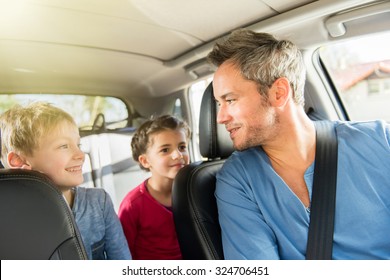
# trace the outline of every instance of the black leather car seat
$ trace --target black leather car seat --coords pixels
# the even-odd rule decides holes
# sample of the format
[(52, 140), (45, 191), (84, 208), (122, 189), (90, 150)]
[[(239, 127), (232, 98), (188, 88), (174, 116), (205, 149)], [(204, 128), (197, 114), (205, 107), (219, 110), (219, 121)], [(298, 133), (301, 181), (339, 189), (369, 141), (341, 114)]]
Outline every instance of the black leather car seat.
[(192, 163), (181, 169), (175, 178), (172, 193), (172, 205), (175, 225), (182, 254), (184, 259), (208, 259), (215, 260), (224, 259), (221, 238), (221, 231), (218, 219), (218, 213), (214, 194), (216, 181), (216, 174), (223, 164), (225, 160), (234, 150), (228, 133), (223, 125), (217, 125), (216, 121), (217, 111), (217, 106), (213, 94), (212, 82), (206, 89), (202, 99), (199, 126), (199, 138), (200, 152), (207, 160)]
[(32, 171), (16, 169), (2, 169), (0, 172), (0, 222), (1, 226), (0, 235), (0, 259), (5, 260), (56, 260), (65, 259), (72, 260), (87, 259), (87, 255), (85, 251), (83, 243), (72, 213), (62, 194), (47, 177), (40, 173)]

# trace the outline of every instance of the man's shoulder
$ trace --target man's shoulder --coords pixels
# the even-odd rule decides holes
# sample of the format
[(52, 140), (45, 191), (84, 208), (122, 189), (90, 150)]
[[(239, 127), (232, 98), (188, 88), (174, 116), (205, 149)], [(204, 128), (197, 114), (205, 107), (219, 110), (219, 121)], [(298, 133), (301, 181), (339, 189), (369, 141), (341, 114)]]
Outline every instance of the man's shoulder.
[(232, 169), (246, 168), (251, 166), (255, 166), (252, 163), (261, 164), (261, 158), (263, 158), (265, 154), (261, 147), (254, 147), (241, 151), (234, 151), (230, 157), (226, 160), (221, 169), (221, 172), (225, 170)]
[(341, 147), (340, 151), (350, 154), (348, 156), (354, 155), (364, 157), (370, 156), (371, 159), (377, 158), (379, 159), (390, 152), (390, 127), (388, 123), (379, 120), (377, 121), (343, 122), (338, 123), (336, 127), (338, 142)]
[(335, 121), (335, 125), (337, 133), (342, 135), (346, 133), (359, 134), (364, 134), (364, 135), (368, 134), (372, 136), (378, 135), (381, 136), (385, 136), (389, 133), (390, 129), (390, 124), (389, 124), (382, 120), (373, 120), (371, 121)]
[(245, 160), (253, 157), (257, 157), (264, 152), (261, 147), (257, 146), (259, 147), (252, 147), (245, 150), (239, 151), (234, 151), (230, 157), (226, 160), (235, 161), (233, 160), (245, 161)]

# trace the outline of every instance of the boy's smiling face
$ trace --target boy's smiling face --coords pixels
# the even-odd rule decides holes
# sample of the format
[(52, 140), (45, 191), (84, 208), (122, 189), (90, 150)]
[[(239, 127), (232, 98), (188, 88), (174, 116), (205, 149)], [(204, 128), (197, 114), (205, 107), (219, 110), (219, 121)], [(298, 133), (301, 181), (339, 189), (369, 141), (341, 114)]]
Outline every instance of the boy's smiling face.
[(39, 146), (36, 150), (35, 148), (32, 156), (24, 156), (26, 164), (33, 170), (39, 171), (47, 175), (62, 190), (77, 186), (83, 182), (82, 167), (85, 158), (84, 154), (80, 149), (80, 138), (78, 128), (67, 121), (63, 121), (55, 128), (40, 139)]

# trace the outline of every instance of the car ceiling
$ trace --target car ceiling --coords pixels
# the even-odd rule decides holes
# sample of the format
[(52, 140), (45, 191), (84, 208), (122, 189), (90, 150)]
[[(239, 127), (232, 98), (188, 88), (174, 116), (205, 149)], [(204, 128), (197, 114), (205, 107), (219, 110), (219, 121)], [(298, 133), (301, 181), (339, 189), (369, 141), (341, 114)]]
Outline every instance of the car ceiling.
[[(306, 30), (317, 28), (319, 32), (310, 32), (319, 39), (328, 37), (322, 21), (318, 22), (318, 17), (325, 17), (338, 10), (369, 1), (303, 0), (243, 0), (237, 1), (215, 0), (86, 0), (0, 0), (0, 93), (22, 92), (44, 92), (112, 95), (122, 97), (150, 97), (163, 96), (177, 90), (200, 76), (210, 74), (212, 70), (204, 60), (214, 41), (234, 29), (244, 27), (273, 32), (282, 35), (288, 35), (303, 47), (310, 42), (316, 41), (316, 37), (308, 40)], [(309, 26), (310, 20), (317, 23)]]

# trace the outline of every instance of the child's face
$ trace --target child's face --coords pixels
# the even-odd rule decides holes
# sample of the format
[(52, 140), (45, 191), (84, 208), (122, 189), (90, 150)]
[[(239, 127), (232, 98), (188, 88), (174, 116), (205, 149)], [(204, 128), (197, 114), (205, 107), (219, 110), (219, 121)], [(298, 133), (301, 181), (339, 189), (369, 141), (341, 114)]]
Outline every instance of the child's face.
[(49, 176), (60, 189), (65, 190), (83, 183), (82, 167), (84, 160), (84, 154), (80, 149), (80, 138), (78, 128), (74, 125), (66, 121), (64, 121), (57, 126), (54, 130), (42, 137), (39, 147), (33, 151), (33, 155), (25, 157), (27, 162), (30, 166), (32, 170), (37, 170)]
[(164, 131), (151, 135), (151, 144), (147, 150), (146, 154), (141, 156), (142, 158), (141, 163), (145, 167), (150, 169), (153, 177), (165, 177), (173, 180), (180, 169), (189, 163), (189, 156), (187, 146), (187, 139), (183, 130), (164, 130)]

